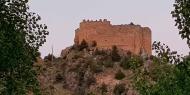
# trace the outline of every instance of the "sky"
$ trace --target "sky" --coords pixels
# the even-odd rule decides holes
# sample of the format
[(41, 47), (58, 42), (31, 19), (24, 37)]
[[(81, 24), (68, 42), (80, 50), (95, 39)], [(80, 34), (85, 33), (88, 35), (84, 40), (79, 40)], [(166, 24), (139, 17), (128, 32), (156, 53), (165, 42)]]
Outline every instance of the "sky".
[(30, 0), (29, 4), (30, 8), (30, 11), (34, 12), (38, 14), (43, 18), (41, 22), (46, 24), (50, 33), (47, 38), (47, 42), (40, 48), (41, 55), (43, 57), (51, 53), (53, 46), (54, 55), (59, 57), (62, 50), (67, 47), (73, 45), (74, 41), (75, 29), (79, 28), (79, 23), (84, 19), (96, 20), (101, 19), (108, 19), (113, 25), (122, 24), (128, 24), (131, 22), (138, 24), (144, 27), (149, 27), (152, 31), (152, 41), (160, 41), (168, 45), (172, 49), (170, 50), (175, 50), (179, 52), (179, 54), (187, 55), (189, 50), (188, 46), (186, 44), (186, 40), (182, 40), (178, 34), (178, 29), (174, 26), (175, 22), (170, 13), (174, 9), (173, 6), (174, 0)]

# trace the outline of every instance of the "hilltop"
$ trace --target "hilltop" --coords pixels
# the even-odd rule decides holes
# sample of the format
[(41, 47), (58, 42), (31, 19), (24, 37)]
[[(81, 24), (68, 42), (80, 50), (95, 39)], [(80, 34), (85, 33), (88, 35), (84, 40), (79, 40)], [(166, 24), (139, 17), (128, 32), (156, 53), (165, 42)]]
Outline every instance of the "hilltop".
[(53, 57), (53, 62), (51, 55), (45, 57), (41, 62), (36, 65), (38, 73), (38, 79), (41, 85), (41, 90), (42, 88), (43, 95), (138, 95), (138, 92), (135, 87), (134, 80), (135, 76), (138, 70), (143, 72), (151, 70), (149, 68), (153, 61), (153, 55), (151, 59), (146, 56), (135, 55), (129, 52), (125, 55), (120, 55), (119, 50), (115, 47), (111, 50), (99, 50), (95, 47), (89, 47), (84, 45), (76, 46), (75, 45), (62, 50), (61, 57), (57, 58)]
[[(189, 70), (188, 66), (190, 58), (189, 56), (185, 57), (181, 57), (176, 51), (172, 51), (167, 45), (160, 42), (154, 42), (151, 46), (151, 33), (150, 29), (146, 27), (142, 27), (138, 25), (131, 24), (127, 25), (111, 25), (109, 21), (105, 20), (101, 21), (83, 21), (80, 26), (76, 31), (74, 42), (75, 42), (73, 46), (68, 47), (62, 51), (60, 57), (56, 58), (56, 57), (50, 54), (43, 59), (39, 59), (38, 63), (36, 63), (35, 68), (38, 73), (38, 80), (40, 84), (40, 88), (43, 95), (173, 95), (177, 93), (177, 95), (188, 95), (189, 91), (188, 89)], [(156, 52), (156, 56), (151, 55), (152, 53), (152, 49)]]

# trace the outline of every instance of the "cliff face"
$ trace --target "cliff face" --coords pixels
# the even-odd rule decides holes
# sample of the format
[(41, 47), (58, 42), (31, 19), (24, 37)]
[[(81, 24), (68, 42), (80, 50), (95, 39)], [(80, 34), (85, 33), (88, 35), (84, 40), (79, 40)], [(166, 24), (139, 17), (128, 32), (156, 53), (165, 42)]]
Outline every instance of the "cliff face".
[(106, 20), (94, 21), (85, 21), (84, 19), (84, 21), (80, 23), (80, 27), (75, 31), (75, 44), (80, 44), (83, 39), (89, 43), (89, 44), (95, 41), (97, 42), (97, 46), (98, 48), (107, 49), (111, 49), (113, 45), (116, 45), (117, 47), (126, 51), (130, 51), (133, 53), (138, 55), (141, 52), (139, 51), (147, 53), (149, 55), (151, 55), (151, 30), (147, 27), (142, 27), (139, 25), (127, 24), (129, 25), (113, 25), (109, 23), (111, 22)]

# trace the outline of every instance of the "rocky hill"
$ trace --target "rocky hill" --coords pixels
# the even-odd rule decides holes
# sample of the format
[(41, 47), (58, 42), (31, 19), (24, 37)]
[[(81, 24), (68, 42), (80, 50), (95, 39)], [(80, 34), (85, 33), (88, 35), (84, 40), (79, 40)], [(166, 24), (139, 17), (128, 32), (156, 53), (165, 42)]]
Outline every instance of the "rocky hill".
[(52, 55), (47, 56), (37, 64), (35, 67), (38, 72), (38, 79), (40, 83), (43, 95), (138, 95), (138, 91), (134, 89), (136, 89), (134, 85), (134, 81), (135, 73), (139, 70), (144, 71), (144, 70), (148, 71), (149, 66), (152, 61), (148, 57), (144, 58), (140, 56), (134, 55), (129, 52), (125, 55), (122, 55), (116, 47), (111, 50), (99, 50), (95, 47), (88, 47), (84, 45), (82, 46), (72, 46), (67, 48), (63, 50), (59, 58), (52, 57)]

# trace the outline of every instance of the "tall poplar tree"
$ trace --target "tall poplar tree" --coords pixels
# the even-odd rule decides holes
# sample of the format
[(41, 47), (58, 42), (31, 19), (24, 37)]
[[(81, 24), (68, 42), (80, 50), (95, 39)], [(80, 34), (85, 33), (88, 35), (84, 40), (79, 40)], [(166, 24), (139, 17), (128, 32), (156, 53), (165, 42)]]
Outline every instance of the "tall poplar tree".
[(28, 0), (0, 0), (0, 95), (25, 95), (29, 92), (33, 92), (36, 95), (40, 94), (39, 87), (36, 76), (36, 72), (33, 69), (33, 65), (36, 61), (36, 57), (40, 55), (38, 55), (38, 50), (40, 46), (42, 46), (46, 40), (46, 36), (50, 33), (47, 31), (47, 26), (44, 24), (38, 24), (41, 19), (41, 18), (38, 14), (31, 12), (29, 12)]

